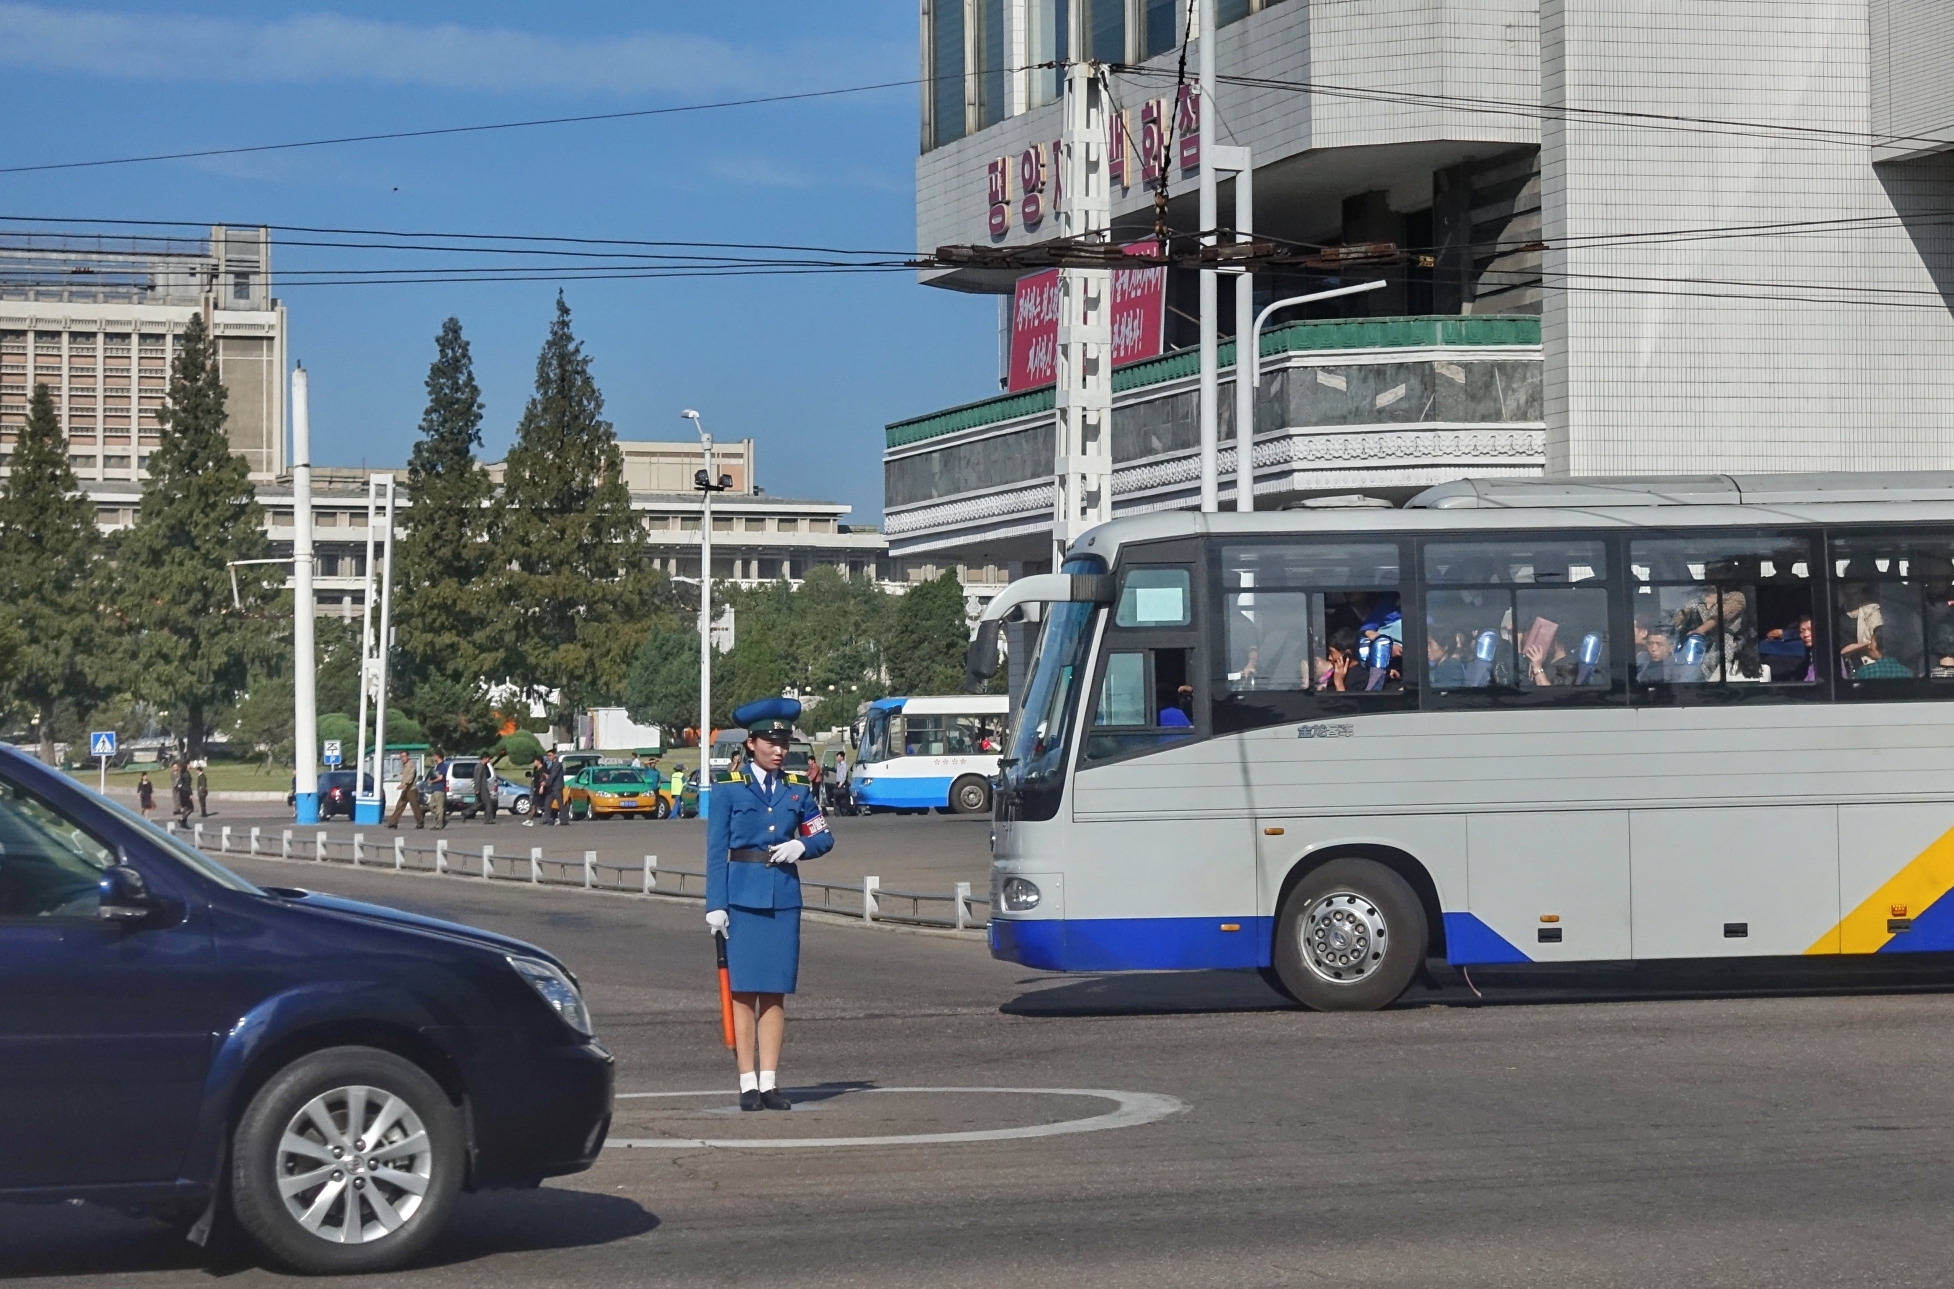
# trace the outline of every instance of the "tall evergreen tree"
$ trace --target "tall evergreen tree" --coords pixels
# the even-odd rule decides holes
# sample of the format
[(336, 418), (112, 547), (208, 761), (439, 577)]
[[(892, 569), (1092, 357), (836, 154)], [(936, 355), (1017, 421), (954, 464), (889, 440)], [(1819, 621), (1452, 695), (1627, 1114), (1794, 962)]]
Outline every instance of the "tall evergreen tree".
[(503, 649), (504, 673), (539, 696), (554, 690), (559, 717), (619, 696), (642, 636), (657, 579), (622, 476), (622, 457), (585, 355), (572, 332), (570, 310), (559, 293), (554, 320), (537, 362), (535, 393), (526, 406), (507, 463), (496, 533), (500, 599), (510, 613)]
[(268, 557), (269, 547), (245, 460), (232, 454), (226, 431), (226, 390), (221, 383), (215, 346), (201, 317), (193, 315), (172, 365), (166, 402), (159, 412), (161, 442), (150, 458), (137, 521), (120, 542), (116, 557), (117, 599), (133, 639), (133, 671), (128, 688), (164, 709), (164, 722), (193, 756), (201, 755), (215, 719), (246, 689), (250, 661), (266, 644), (265, 616), (283, 578), (275, 566), (251, 565), (235, 568), (240, 606), (233, 603), (231, 563)]
[(907, 695), (960, 693), (969, 638), (964, 593), (955, 570), (945, 570), (938, 578), (913, 586), (898, 600), (884, 642), (884, 653), (892, 692)]
[(24, 705), (37, 717), (41, 758), (52, 763), (56, 706), (66, 702), (85, 709), (100, 699), (107, 668), (100, 654), (100, 537), (93, 508), (67, 461), (66, 446), (48, 387), (37, 383), (31, 398), (27, 422), (16, 438), (9, 477), (0, 493), (0, 603), (14, 623), (15, 652), (7, 679), (12, 701)]
[(489, 587), (497, 553), (490, 539), (488, 505), (494, 486), (474, 453), (481, 443), (482, 399), (472, 369), (470, 348), (457, 318), (449, 317), (436, 337), (437, 353), (426, 378), (428, 400), (407, 472), (408, 510), (397, 556), (396, 638), (403, 671), (403, 704), (449, 752), (488, 746), (497, 738), (486, 698), (487, 677), (499, 663), (498, 600)]

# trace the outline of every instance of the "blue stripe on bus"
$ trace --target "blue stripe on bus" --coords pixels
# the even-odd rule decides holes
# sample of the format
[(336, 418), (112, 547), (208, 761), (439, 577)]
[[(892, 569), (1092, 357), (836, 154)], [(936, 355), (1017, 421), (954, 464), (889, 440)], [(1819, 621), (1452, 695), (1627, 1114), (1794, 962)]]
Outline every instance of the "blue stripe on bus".
[(865, 785), (859, 779), (852, 785), (856, 801), (862, 805), (899, 808), (936, 807), (948, 806), (952, 779), (948, 777), (913, 777), (875, 775), (873, 783)]
[(1908, 931), (1893, 933), (1875, 952), (1883, 953), (1930, 952), (1954, 949), (1954, 892), (1945, 893), (1912, 919)]
[(1525, 963), (1533, 960), (1470, 912), (1447, 912), (1443, 913), (1446, 938), (1447, 962), (1460, 965), (1511, 963)]
[[(1072, 971), (1239, 969), (1269, 965), (1272, 918), (1244, 917), (1225, 921), (1219, 918), (1156, 918), (1064, 920), (1014, 920), (994, 918), (990, 924), (990, 949), (995, 958), (1045, 970)], [(1239, 930), (1223, 931), (1222, 926), (1236, 926)]]

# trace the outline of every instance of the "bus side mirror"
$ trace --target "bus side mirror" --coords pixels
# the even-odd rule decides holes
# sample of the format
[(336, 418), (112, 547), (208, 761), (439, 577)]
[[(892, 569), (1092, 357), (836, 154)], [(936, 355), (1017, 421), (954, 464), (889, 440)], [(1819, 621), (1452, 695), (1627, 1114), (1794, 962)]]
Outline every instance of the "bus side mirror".
[(969, 647), (966, 660), (966, 692), (980, 692), (995, 674), (999, 664), (998, 638), (1002, 622), (996, 619), (987, 619), (979, 623), (976, 636)]

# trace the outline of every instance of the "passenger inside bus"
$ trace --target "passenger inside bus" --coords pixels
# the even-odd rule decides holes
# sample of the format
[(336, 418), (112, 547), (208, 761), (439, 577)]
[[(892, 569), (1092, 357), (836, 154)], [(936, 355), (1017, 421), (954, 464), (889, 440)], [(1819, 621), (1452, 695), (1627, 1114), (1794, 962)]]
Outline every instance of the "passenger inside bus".
[(1263, 590), (1232, 595), (1228, 621), (1231, 688), (1238, 690), (1310, 690), (1340, 692), (1402, 692), (1402, 621), (1396, 592), (1308, 592)]

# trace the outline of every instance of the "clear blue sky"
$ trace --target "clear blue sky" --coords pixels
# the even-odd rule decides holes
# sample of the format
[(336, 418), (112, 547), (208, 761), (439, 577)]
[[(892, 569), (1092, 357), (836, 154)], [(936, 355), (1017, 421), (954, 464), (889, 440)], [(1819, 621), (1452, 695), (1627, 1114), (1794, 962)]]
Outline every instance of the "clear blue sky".
[[(343, 3), (48, 2), (0, 5), (0, 112), (12, 123), (0, 159), (7, 166), (672, 105), (906, 79), (918, 74), (914, 0), (763, 1), (718, 5), (347, 0)], [(859, 96), (618, 122), (7, 176), (0, 214), (779, 243), (913, 250), (917, 88), (908, 86)], [(879, 518), (883, 423), (995, 392), (995, 303), (917, 286), (912, 274), (569, 283), (566, 294), (614, 424), (624, 438), (687, 438), (678, 410), (698, 407), (717, 437), (758, 439), (761, 486), (778, 495), (833, 497)], [(403, 464), (418, 424), (435, 331), (450, 313), (463, 321), (485, 394), (487, 452), (504, 451), (521, 412), (557, 285), (541, 281), (516, 284), (279, 287), (291, 320), (291, 353), (312, 371), (315, 459), (323, 464)], [(274, 273), (298, 267), (376, 268), (431, 260), (290, 246), (274, 250)]]

